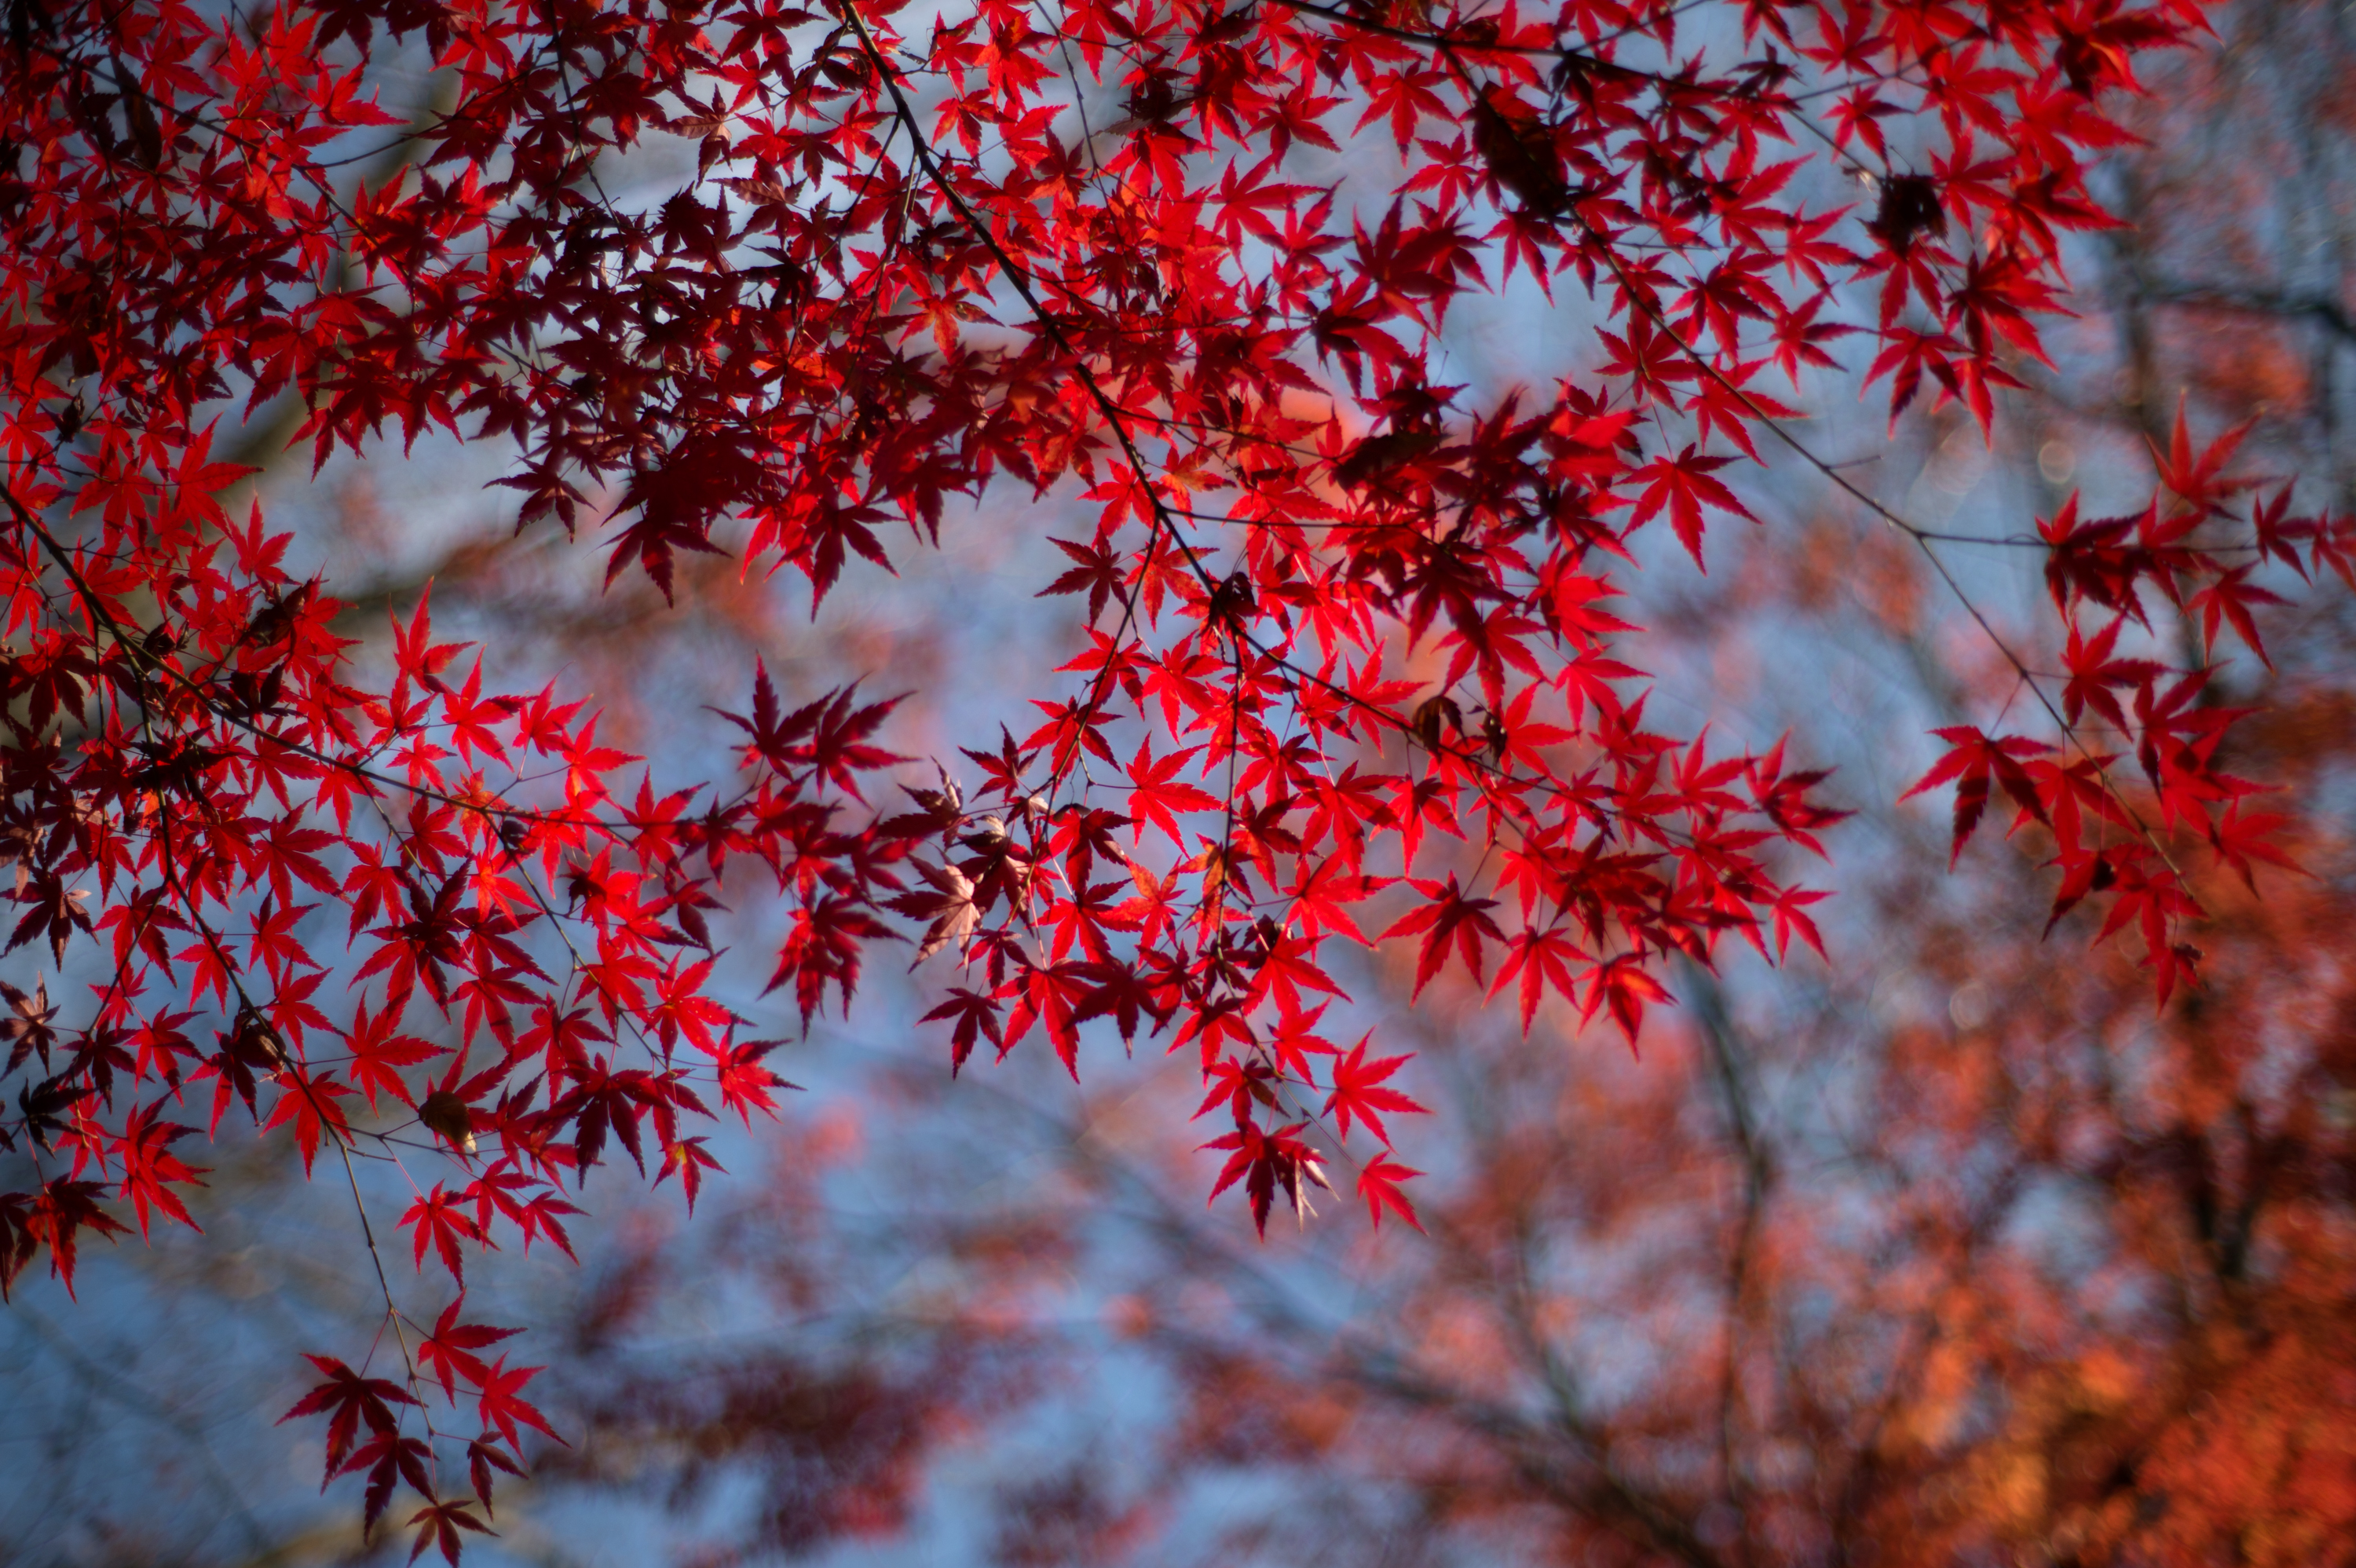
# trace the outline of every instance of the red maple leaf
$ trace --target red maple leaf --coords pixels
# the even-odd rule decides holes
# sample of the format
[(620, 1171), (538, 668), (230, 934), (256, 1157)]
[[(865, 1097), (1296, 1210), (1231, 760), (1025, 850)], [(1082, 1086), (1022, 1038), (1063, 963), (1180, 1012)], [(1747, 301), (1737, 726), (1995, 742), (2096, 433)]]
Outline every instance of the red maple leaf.
[(1425, 1108), (1401, 1092), (1380, 1086), (1410, 1059), (1405, 1055), (1365, 1061), (1370, 1034), (1332, 1065), (1331, 1089), (1323, 1109), (1335, 1115), (1341, 1134), (1346, 1138), (1353, 1116), (1387, 1147), (1390, 1142), (1379, 1114), (1428, 1114)]

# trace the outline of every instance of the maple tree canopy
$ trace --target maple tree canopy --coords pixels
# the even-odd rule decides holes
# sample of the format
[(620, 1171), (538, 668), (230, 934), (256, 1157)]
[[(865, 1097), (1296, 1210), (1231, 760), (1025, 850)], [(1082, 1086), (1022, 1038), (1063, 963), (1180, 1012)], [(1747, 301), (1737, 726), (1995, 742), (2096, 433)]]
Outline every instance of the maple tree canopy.
[[(1257, 1221), (1334, 1183), (1412, 1226), (1401, 1054), (1333, 1027), (1338, 944), (1411, 944), (1418, 990), (1449, 972), (1509, 998), (1526, 1031), (1549, 999), (1635, 1036), (1670, 960), (1817, 946), (1805, 869), (1837, 818), (1821, 772), (1656, 722), (1611, 606), (1654, 531), (1703, 562), (1769, 461), (1847, 492), (1955, 584), (1943, 538), (1876, 498), (1801, 417), (1837, 356), (1906, 407), (1955, 400), (1986, 430), (2062, 307), (2063, 235), (2113, 224), (2085, 188), (2087, 160), (2122, 144), (2139, 59), (2204, 33), (2200, 0), (1565, 0), (1560, 5), (1286, 0), (952, 5), (290, 0), (218, 13), (164, 0), (8, 0), (0, 51), (0, 581), (6, 593), (4, 843), (16, 873), (11, 944), (59, 977), (5, 988), (13, 1101), (0, 1136), (35, 1175), (0, 1198), (0, 1283), (43, 1257), (68, 1285), (87, 1236), (195, 1221), (187, 1139), (248, 1118), (361, 1197), (357, 1162), (403, 1161), (415, 1200), (368, 1227), (386, 1328), (371, 1357), (312, 1354), (328, 1474), (362, 1473), (370, 1524), (408, 1488), (416, 1547), (456, 1559), (541, 1417), (499, 1328), (422, 1302), (486, 1246), (569, 1243), (580, 1179), (617, 1157), (694, 1200), (714, 1161), (698, 1124), (771, 1110), (781, 1083), (716, 980), (712, 912), (756, 904), (778, 991), (803, 1019), (850, 1001), (872, 956), (911, 954), (949, 981), (935, 1021), (950, 1064), (1037, 1044), (1082, 1074), (1090, 1040), (1189, 1053), (1221, 1168)], [(221, 431), (285, 405), (314, 463), (436, 431), (507, 446), (519, 529), (560, 530), (669, 594), (683, 555), (711, 554), (828, 592), (943, 530), (991, 485), (1082, 495), (1094, 519), (1039, 590), (1085, 618), (1032, 730), (980, 736), (921, 774), (886, 747), (891, 699), (845, 688), (790, 709), (759, 665), (743, 671), (727, 777), (674, 777), (600, 741), (596, 711), (561, 685), (513, 691), (488, 653), (436, 639), (426, 597), (396, 616), (390, 680), (364, 677), (330, 581), (295, 581), (260, 507), (230, 513)], [(2083, 902), (2143, 957), (2160, 1002), (2198, 976), (2196, 878), (2286, 859), (2256, 782), (2222, 772), (2211, 653), (2233, 642), (2265, 658), (2252, 609), (2308, 577), (2356, 580), (2356, 528), (2233, 475), (2238, 432), (2199, 443), (2179, 415), (2148, 506), (2098, 518), (2071, 502), (2000, 544), (2040, 552), (2063, 667), (2036, 667), (1989, 629), (2022, 694), (1999, 727), (1950, 726), (1922, 790), (1952, 789), (1956, 853), (1994, 805), (2050, 836), (2054, 919)], [(1471, 293), (1590, 303), (1577, 368), (1554, 383), (1480, 398), (1445, 380), (1449, 314)], [(659, 199), (609, 197), (600, 171), (659, 138), (693, 144)], [(2198, 628), (2183, 658), (2152, 627), (2163, 614)], [(427, 101), (386, 102), (394, 61)]]

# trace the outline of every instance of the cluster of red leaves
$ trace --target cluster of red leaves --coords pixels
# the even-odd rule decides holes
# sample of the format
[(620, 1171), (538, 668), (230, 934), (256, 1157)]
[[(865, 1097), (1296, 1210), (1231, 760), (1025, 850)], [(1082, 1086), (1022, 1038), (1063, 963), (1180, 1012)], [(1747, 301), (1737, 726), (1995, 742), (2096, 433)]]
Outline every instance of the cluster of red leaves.
[[(2066, 633), (2058, 695), (2022, 672), (2062, 738), (2056, 742), (1958, 725), (1935, 731), (1950, 749), (1909, 795), (1954, 784), (1953, 854), (1958, 857), (1997, 789), (2015, 805), (2014, 831), (2036, 822), (2051, 835), (2060, 880), (2048, 928), (2093, 894), (2107, 903), (2097, 942), (2132, 927), (2141, 934), (2163, 1005), (2179, 982), (2196, 977), (2200, 950), (2179, 933), (2202, 912), (2192, 884), (2204, 865), (2230, 869), (2254, 889), (2256, 863), (2297, 867), (2276, 839), (2286, 818), (2244, 805), (2269, 787), (2223, 772), (2215, 762), (2230, 725), (2248, 712), (2213, 700), (2213, 664), (2185, 669), (2119, 650), (2130, 624), (2150, 633), (2149, 607), (2163, 603), (2194, 625), (2211, 660), (2220, 628), (2227, 625), (2259, 660), (2267, 658), (2252, 611), (2281, 598), (2251, 578), (2272, 559), (2301, 577), (2329, 570), (2356, 588), (2356, 529), (2349, 519), (2291, 516), (2291, 486), (2249, 499), (2244, 516), (2235, 498), (2260, 486), (2224, 476), (2225, 464), (2248, 432), (2246, 423), (2195, 453), (2180, 410), (2168, 452), (2156, 453), (2164, 488), (2139, 514), (2081, 520), (2075, 495), (2039, 530), (2046, 550), (2045, 577)], [(2115, 767), (2126, 752), (2103, 749), (2106, 741), (2125, 743), (2137, 767), (2124, 778)]]
[[(15, 997), (10, 1072), (38, 1059), (4, 1136), (41, 1162), (37, 1189), (0, 1198), (0, 1262), (11, 1278), (43, 1248), (69, 1283), (80, 1231), (120, 1229), (101, 1197), (187, 1221), (186, 1094), (352, 1162), (426, 1146), (450, 1168), (403, 1216), (420, 1269), (514, 1237), (567, 1248), (565, 1190), (616, 1149), (696, 1194), (712, 1097), (748, 1118), (779, 1083), (714, 987), (711, 911), (731, 863), (766, 869), (784, 925), (773, 978), (809, 1019), (907, 919), (964, 974), (942, 1008), (956, 1061), (1041, 1034), (1074, 1072), (1090, 1020), (1198, 1054), (1226, 1167), (1262, 1225), (1278, 1192), (1299, 1206), (1355, 1124), (1385, 1152), (1357, 1163), (1359, 1195), (1413, 1221), (1383, 1117), (1417, 1108), (1387, 1083), (1399, 1063), (1321, 1039), (1333, 943), (1417, 938), (1419, 987), (1446, 971), (1637, 1030), (1666, 956), (1816, 938), (1777, 856), (1832, 821), (1811, 773), (1658, 731), (1614, 646), (1612, 562), (1657, 517), (1699, 559), (1708, 515), (1748, 515), (1719, 472), (1780, 428), (1769, 373), (1796, 384), (1842, 333), (1869, 335), (1901, 409), (1927, 379), (1985, 421), (2060, 288), (2056, 231), (2098, 225), (2080, 160), (2120, 138), (2102, 97), (2201, 23), (2193, 0), (1729, 4), (1706, 20), (1666, 0), (1569, 0), (1558, 8), (1087, 0), (1043, 10), (988, 0), (913, 38), (857, 1), (294, 1), (217, 18), (171, 0), (11, 0), (0, 56), (0, 587), (7, 597), (1, 837), (17, 869), (16, 945), (98, 944), (112, 964), (83, 1006)], [(360, 688), (327, 592), (282, 570), (286, 539), (224, 514), (211, 422), (232, 400), (298, 399), (316, 459), (397, 428), (511, 440), (523, 525), (610, 526), (611, 574), (637, 567), (668, 594), (680, 551), (724, 552), (830, 592), (852, 554), (888, 565), (884, 529), (937, 537), (945, 503), (1000, 476), (1082, 486), (1098, 519), (1048, 592), (1086, 603), (1075, 690), (900, 816), (865, 808), (889, 705), (835, 691), (790, 713), (756, 671), (735, 779), (659, 786), (555, 690), (506, 695), (417, 611), (396, 629), (391, 684)], [(2169, 506), (2138, 523), (2050, 526), (2063, 611), (2105, 608), (2068, 699), (2134, 731), (2166, 826), (2198, 818), (2236, 864), (2265, 853), (2265, 824), (2209, 766), (2222, 714), (2109, 649), (2147, 584), (2244, 634), (2265, 552), (2346, 560), (2347, 533), (2259, 508), (2259, 555), (2225, 567), (2214, 466), (2178, 454)], [(418, 1551), (481, 1526), (437, 1488), (442, 1436), (401, 1437), (401, 1409), (472, 1390), (486, 1430), (466, 1446), (480, 1503), (534, 1413), (454, 1317), (427, 1336), (387, 1299), (406, 1381), (321, 1362), (330, 1474), (365, 1468), (372, 1518), (400, 1477), (423, 1496)], [(2065, 901), (2097, 892), (2146, 930), (2166, 989), (2186, 895), (2101, 758), (2040, 763), (2020, 741), (1962, 738), (1960, 832), (1996, 784), (2062, 837)], [(1613, 320), (1599, 375), (1472, 414), (1429, 371), (1451, 303), (1520, 272), (1597, 293)], [(695, 176), (643, 208), (606, 199), (594, 172), (654, 130), (696, 141)], [(1379, 197), (1285, 178), (1290, 155), (1373, 130)], [(442, 72), (449, 101), (406, 123), (372, 101), (371, 52), (392, 49)], [(1792, 189), (1827, 156), (1869, 198), (1811, 212)], [(1918, 167), (1884, 139), (1891, 117), (1914, 116), (1938, 150)], [(341, 171), (408, 144), (421, 150), (371, 187)], [(1472, 846), (1480, 869), (1425, 877), (1446, 838)], [(1862, 327), (1828, 318), (1860, 282), (1880, 303)], [(1385, 893), (1405, 910), (1370, 937), (1354, 912)]]

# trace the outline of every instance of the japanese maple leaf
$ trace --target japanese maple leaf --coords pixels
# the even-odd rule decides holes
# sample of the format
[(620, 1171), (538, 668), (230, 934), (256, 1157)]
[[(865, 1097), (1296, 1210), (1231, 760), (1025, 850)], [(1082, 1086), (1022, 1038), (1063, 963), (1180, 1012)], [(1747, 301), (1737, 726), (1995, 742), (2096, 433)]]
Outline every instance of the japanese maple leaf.
[(2231, 624), (2241, 638), (2269, 669), (2273, 667), (2257, 631), (2251, 607), (2256, 604), (2286, 603), (2280, 596), (2249, 581), (2258, 563), (2249, 562), (2226, 570), (2210, 583), (2187, 598), (2186, 612), (2200, 615), (2204, 645), (2213, 652), (2221, 620)]
[(1452, 944), (1477, 983), (1484, 977), (1483, 939), (1505, 942), (1504, 933), (1487, 912), (1498, 906), (1495, 899), (1468, 899), (1452, 872), (1444, 884), (1416, 878), (1413, 884), (1430, 901), (1410, 911), (1382, 933), (1383, 939), (1422, 933), (1414, 994), (1418, 995), (1444, 965)]
[(274, 899), (265, 899), (254, 912), (251, 943), (252, 952), (264, 972), (282, 987), (294, 965), (314, 964), (304, 948), (293, 936), (293, 929), (316, 904), (278, 905)]
[(770, 1093), (773, 1089), (797, 1087), (761, 1063), (763, 1058), (784, 1042), (779, 1040), (758, 1040), (730, 1044), (714, 1066), (723, 1108), (735, 1110), (748, 1129), (751, 1111), (756, 1108), (774, 1120), (777, 1110)]
[(461, 690), (444, 692), (444, 710), (460, 753), (472, 767), (477, 752), (504, 763), (507, 754), (494, 727), (511, 719), (523, 706), (518, 699), (499, 695), (486, 699), (481, 696), (482, 660), (479, 655)]
[(1157, 1029), (1169, 1021), (1169, 1006), (1130, 965), (1116, 962), (1099, 962), (1083, 966), (1093, 983), (1073, 1000), (1071, 1019), (1075, 1025), (1100, 1017), (1112, 1019), (1125, 1043), (1134, 1040), (1145, 1018), (1151, 1018)]
[(1634, 1051), (1643, 1019), (1649, 1004), (1669, 1000), (1669, 993), (1644, 966), (1641, 955), (1627, 952), (1597, 965), (1589, 976), (1589, 993), (1582, 1006), (1581, 1023), (1590, 1020), (1599, 1010), (1608, 1011)]
[(2265, 861), (2299, 873), (2305, 869), (2278, 843), (2279, 836), (2290, 820), (2281, 813), (2243, 813), (2241, 800), (2231, 802), (2211, 827), (2211, 841), (2220, 860), (2233, 869), (2254, 893), (2254, 861)]
[(1424, 1173), (1390, 1159), (1386, 1152), (1361, 1166), (1356, 1190), (1367, 1202), (1371, 1223), (1378, 1230), (1385, 1211), (1395, 1212), (1419, 1233), (1423, 1231), (1412, 1204), (1400, 1190), (1401, 1183)]
[(1629, 482), (1644, 484), (1631, 517), (1630, 528), (1640, 527), (1666, 509), (1676, 536), (1698, 566), (1702, 566), (1703, 508), (1705, 505), (1757, 522), (1730, 490), (1712, 475), (1734, 459), (1699, 455), (1696, 446), (1688, 443), (1676, 457), (1660, 456), (1629, 475)]
[[(73, 1298), (78, 1232), (86, 1230), (105, 1237), (127, 1233), (128, 1228), (99, 1208), (96, 1201), (104, 1189), (102, 1183), (57, 1177), (43, 1185), (17, 1222), (27, 1243), (49, 1247), (52, 1275), (60, 1278)], [(10, 1279), (23, 1263), (19, 1258), (7, 1269)]]
[(418, 1531), (407, 1561), (413, 1563), (429, 1546), (436, 1546), (451, 1568), (458, 1564), (462, 1548), (461, 1531), (487, 1535), (498, 1534), (473, 1516), (470, 1503), (461, 1502), (435, 1502), (413, 1514), (409, 1521)]
[(957, 864), (912, 861), (913, 869), (933, 887), (931, 892), (913, 891), (893, 897), (888, 905), (897, 912), (930, 923), (909, 965), (912, 969), (935, 954), (954, 944), (962, 955), (980, 923), (981, 912), (976, 901), (977, 884)]
[(487, 1433), (469, 1443), (467, 1448), (471, 1483), (487, 1513), (491, 1513), (493, 1485), (490, 1473), (495, 1468), (514, 1477), (522, 1477), (526, 1471), (499, 1446), (494, 1435)]
[(393, 1431), (380, 1432), (357, 1448), (335, 1473), (348, 1474), (364, 1471), (369, 1475), (364, 1496), (363, 1532), (371, 1531), (387, 1506), (397, 1481), (405, 1479), (414, 1491), (430, 1498), (433, 1494), (431, 1448), (423, 1439), (402, 1436)]
[(1342, 1136), (1347, 1137), (1353, 1115), (1385, 1146), (1390, 1142), (1379, 1114), (1428, 1114), (1425, 1108), (1399, 1091), (1380, 1086), (1411, 1058), (1406, 1055), (1365, 1061), (1365, 1053), (1371, 1036), (1370, 1032), (1345, 1056), (1337, 1060), (1332, 1066), (1332, 1088), (1323, 1108), (1335, 1115)]
[(1950, 744), (1949, 753), (1900, 799), (1907, 799), (1952, 781), (1956, 784), (1951, 869), (1981, 817), (1994, 784), (2000, 784), (2026, 814), (2043, 821), (2047, 816), (2033, 782), (2020, 759), (2042, 755), (2051, 748), (2023, 737), (1992, 739), (1970, 725), (1937, 729), (1932, 732)]
[(347, 1071), (353, 1083), (363, 1092), (371, 1111), (375, 1110), (377, 1094), (380, 1090), (404, 1104), (415, 1104), (412, 1089), (399, 1069), (430, 1060), (446, 1050), (412, 1036), (392, 1032), (400, 1016), (391, 1006), (372, 1015), (364, 999), (355, 1005), (352, 1026), (345, 1036), (353, 1056)]
[(1295, 882), (1287, 891), (1292, 901), (1291, 920), (1304, 940), (1315, 944), (1327, 932), (1337, 932), (1363, 946), (1372, 945), (1344, 906), (1365, 901), (1389, 885), (1389, 880), (1357, 876), (1341, 854), (1313, 861), (1306, 855), (1295, 859)]
[[(422, 592), (408, 626), (402, 626), (397, 617), (392, 619), (396, 647), (396, 664), (401, 674), (436, 693), (447, 690), (439, 675), (469, 644), (464, 643), (432, 645), (430, 601), (432, 587), (430, 581)], [(284, 549), (284, 537), (277, 547)]]
[(2062, 692), (2064, 718), (2074, 724), (2088, 707), (2123, 732), (2128, 726), (2125, 714), (2113, 688), (2145, 687), (2165, 672), (2165, 667), (2150, 660), (2113, 657), (2126, 618), (2116, 615), (2091, 638), (2083, 635), (2075, 616), (2071, 617), (2063, 656), (2067, 677)]
[(797, 910), (766, 990), (775, 990), (790, 980), (805, 1026), (822, 1004), (827, 986), (833, 985), (846, 1010), (861, 974), (862, 941), (891, 934), (886, 928), (860, 906), (860, 901), (846, 894), (830, 894)]
[(417, 1357), (429, 1373), (439, 1378), (446, 1397), (455, 1397), (456, 1381), (462, 1378), (470, 1385), (480, 1386), (487, 1372), (484, 1362), (471, 1352), (522, 1332), (519, 1328), (462, 1324), (457, 1319), (466, 1299), (463, 1292), (441, 1312), (431, 1333), (417, 1341)]
[(1494, 997), (1518, 976), (1521, 1029), (1526, 1038), (1538, 1005), (1547, 988), (1567, 998), (1572, 997), (1575, 983), (1574, 964), (1583, 963), (1588, 956), (1558, 931), (1526, 928), (1509, 944), (1490, 995)]
[(1175, 777), (1201, 750), (1190, 747), (1156, 759), (1151, 754), (1151, 740), (1148, 737), (1127, 769), (1131, 784), (1128, 805), (1132, 823), (1132, 841), (1140, 841), (1146, 826), (1157, 827), (1182, 848), (1185, 838), (1173, 813), (1216, 810), (1220, 803), (1206, 791)]
[(817, 709), (815, 703), (799, 709), (788, 719), (783, 713), (772, 678), (767, 674), (765, 661), (756, 658), (753, 711), (750, 718), (717, 709), (708, 709), (747, 733), (751, 738), (743, 752), (744, 766), (762, 761), (782, 771), (799, 758), (796, 746), (813, 728)]
[[(272, 822), (265, 832), (251, 841), (251, 847), (265, 867), (277, 901), (281, 907), (288, 907), (294, 881), (299, 880), (319, 892), (334, 894), (339, 886), (316, 856), (337, 843), (337, 836), (321, 829), (302, 827), (293, 816)], [(302, 906), (290, 912), (285, 923), (289, 924), (313, 906)]]
[(2152, 452), (2163, 485), (2199, 514), (2213, 513), (2231, 495), (2252, 486), (2253, 481), (2228, 481), (2222, 478), (2222, 471), (2257, 421), (2254, 416), (2226, 432), (2196, 455), (2193, 451), (2187, 423), (2185, 400), (2180, 396), (2168, 452), (2162, 453), (2154, 443)]
[(1239, 1180), (1244, 1184), (1257, 1229), (1264, 1237), (1266, 1221), (1276, 1192), (1284, 1190), (1298, 1215), (1307, 1211), (1306, 1184), (1330, 1189), (1318, 1158), (1298, 1136), (1307, 1124), (1298, 1123), (1267, 1131), (1247, 1119), (1232, 1133), (1201, 1146), (1205, 1149), (1228, 1151), (1229, 1156), (1212, 1190), (1211, 1201)]
[(729, 1029), (734, 1019), (728, 1009), (704, 994), (704, 987), (716, 961), (708, 957), (682, 969), (675, 963), (667, 966), (654, 987), (655, 997), (645, 1017), (653, 1026), (667, 1061), (675, 1041), (683, 1035), (696, 1048), (709, 1054), (719, 1055), (718, 1038)]
[(47, 999), (45, 979), (41, 979), (31, 996), (5, 982), (0, 982), (0, 999), (5, 999), (10, 1009), (9, 1015), (0, 1015), (0, 1039), (10, 1042), (9, 1055), (0, 1075), (14, 1072), (28, 1054), (37, 1051), (44, 1072), (48, 1070), (50, 1052), (58, 1038), (53, 1023), (59, 1008)]
[(446, 1193), (444, 1185), (437, 1182), (432, 1193), (416, 1199), (399, 1222), (402, 1227), (414, 1226), (413, 1251), (415, 1264), (421, 1273), (429, 1246), (434, 1249), (456, 1282), (464, 1285), (461, 1240), (471, 1240), (487, 1246), (491, 1245), (479, 1226), (462, 1211), (462, 1196)]
[(724, 1169), (707, 1148), (708, 1138), (694, 1136), (666, 1144), (653, 1180), (657, 1186), (675, 1174), (680, 1178), (690, 1214), (693, 1214), (704, 1171)]
[(200, 1230), (171, 1187), (174, 1183), (201, 1185), (202, 1169), (189, 1166), (170, 1152), (170, 1145), (195, 1131), (189, 1126), (159, 1121), (162, 1105), (153, 1102), (136, 1106), (127, 1115), (122, 1136), (113, 1147), (122, 1169), (121, 1195), (132, 1200), (143, 1240), (147, 1237), (151, 1210), (156, 1210), (193, 1230)]
[(867, 738), (905, 698), (896, 697), (855, 708), (856, 684), (829, 694), (815, 720), (809, 750), (810, 763), (816, 776), (863, 802), (856, 779), (856, 773), (888, 767), (907, 760), (866, 742)]
[(1772, 918), (1777, 961), (1782, 962), (1788, 955), (1790, 942), (1795, 934), (1822, 958), (1827, 957), (1821, 934), (1813, 918), (1805, 912), (1805, 906), (1821, 901), (1830, 896), (1824, 891), (1797, 888), (1788, 888), (1780, 891), (1773, 901)]
[(1102, 539), (1087, 547), (1060, 539), (1049, 540), (1076, 563), (1035, 596), (1042, 597), (1087, 592), (1087, 622), (1093, 624), (1109, 597), (1119, 591), (1123, 578), (1121, 553)]
[(924, 1015), (924, 1021), (946, 1020), (952, 1022), (952, 1072), (961, 1070), (979, 1038), (986, 1037), (1003, 1055), (1004, 1044), (1001, 1004), (987, 995), (960, 987), (952, 990), (948, 999)]
[(487, 1426), (496, 1427), (511, 1446), (519, 1446), (518, 1422), (529, 1426), (559, 1442), (563, 1442), (533, 1405), (520, 1398), (518, 1391), (543, 1368), (536, 1367), (507, 1369), (504, 1355), (484, 1372), (478, 1392), (479, 1414)]
[(339, 1360), (305, 1353), (305, 1357), (325, 1378), (279, 1418), (279, 1424), (305, 1415), (326, 1413), (330, 1419), (327, 1438), (327, 1467), (322, 1488), (341, 1469), (362, 1420), (373, 1433), (389, 1434), (396, 1429), (392, 1405), (420, 1403), (409, 1392), (389, 1380), (366, 1378)]
[(1307, 1085), (1314, 1077), (1309, 1058), (1312, 1053), (1338, 1057), (1340, 1049), (1313, 1031), (1331, 1003), (1322, 1003), (1308, 1011), (1285, 1010), (1269, 1031), (1268, 1049), (1278, 1069)]
[(328, 1075), (291, 1069), (281, 1074), (281, 1081), (288, 1085), (278, 1100), (262, 1130), (266, 1132), (291, 1122), (294, 1128), (297, 1146), (307, 1175), (324, 1137), (342, 1144), (350, 1138), (348, 1122), (338, 1101), (352, 1095), (353, 1090)]

